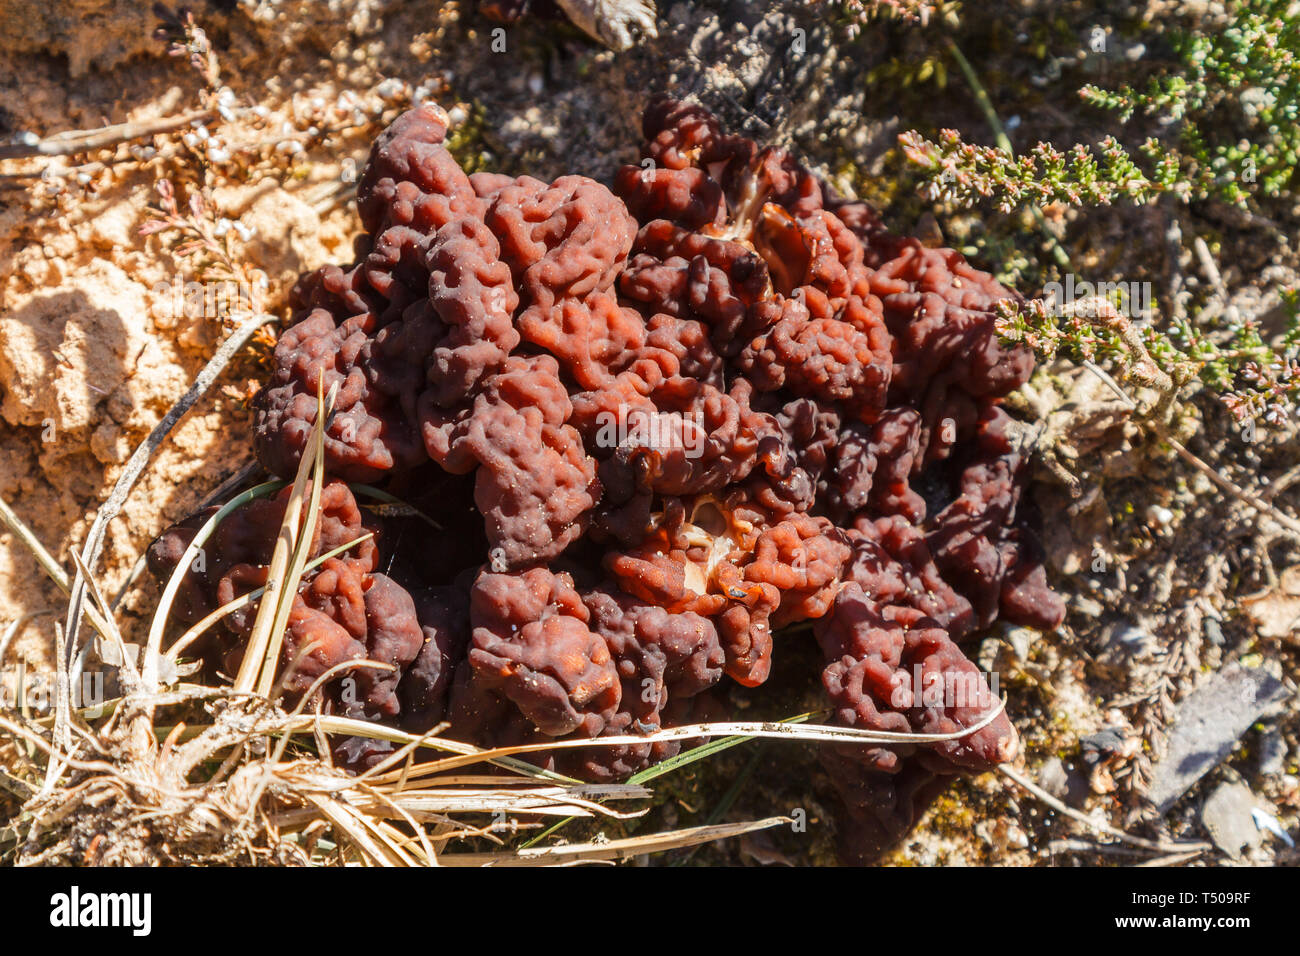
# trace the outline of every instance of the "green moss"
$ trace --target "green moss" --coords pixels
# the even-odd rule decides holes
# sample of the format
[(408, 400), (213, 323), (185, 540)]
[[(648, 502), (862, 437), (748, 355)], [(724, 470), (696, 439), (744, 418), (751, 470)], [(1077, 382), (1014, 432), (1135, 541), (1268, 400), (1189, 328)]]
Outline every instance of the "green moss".
[(471, 103), (467, 109), (468, 116), (465, 121), (454, 126), (449, 132), (445, 145), (467, 174), (478, 172), (493, 168), (496, 164), (494, 155), (484, 140), (485, 123), (484, 119), (485, 113), (483, 107), (477, 103)]

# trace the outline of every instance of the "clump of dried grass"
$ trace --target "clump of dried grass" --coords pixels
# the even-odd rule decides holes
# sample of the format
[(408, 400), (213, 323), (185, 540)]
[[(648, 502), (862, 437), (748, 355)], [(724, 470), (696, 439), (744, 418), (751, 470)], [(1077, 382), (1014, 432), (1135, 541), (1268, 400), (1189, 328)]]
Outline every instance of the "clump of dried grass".
[[(281, 645), (290, 604), (309, 565), (307, 557), (323, 483), (323, 431), (333, 396), (318, 396), (317, 424), (303, 456), (273, 555), (268, 587), (217, 610), (165, 648), (168, 613), (183, 576), (216, 524), (240, 503), (284, 487), (271, 481), (235, 496), (200, 530), (163, 593), (143, 648), (126, 644), (92, 573), (104, 529), (179, 414), (175, 408), (140, 447), (94, 524), (71, 579), (9, 507), (0, 502), (0, 517), (70, 598), (67, 624), (54, 627), (57, 671), (50, 714), (34, 714), (24, 706), (0, 711), (0, 858), (13, 864), (523, 866), (608, 862), (722, 839), (789, 822), (782, 816), (579, 844), (535, 845), (572, 818), (623, 820), (646, 813), (647, 781), (751, 737), (869, 743), (939, 741), (944, 735), (879, 734), (801, 723), (809, 714), (787, 722), (706, 724), (667, 729), (648, 737), (613, 737), (486, 750), (441, 737), (442, 726), (422, 736), (320, 712), (320, 689), (341, 670), (326, 672), (293, 710), (282, 705)], [(520, 758), (533, 751), (576, 746), (612, 746), (654, 739), (701, 739), (716, 738), (621, 784), (589, 784), (540, 769)], [(243, 663), (231, 687), (186, 683), (182, 652), (224, 615), (255, 599), (260, 604)], [(389, 740), (399, 748), (369, 772), (354, 776), (331, 764), (327, 734), (351, 734)], [(72, 687), (91, 650), (115, 669), (122, 695), (101, 707), (78, 709)], [(255, 317), (230, 336), (180, 404), (188, 409), (266, 317)], [(78, 639), (83, 616), (98, 634), (83, 645)]]

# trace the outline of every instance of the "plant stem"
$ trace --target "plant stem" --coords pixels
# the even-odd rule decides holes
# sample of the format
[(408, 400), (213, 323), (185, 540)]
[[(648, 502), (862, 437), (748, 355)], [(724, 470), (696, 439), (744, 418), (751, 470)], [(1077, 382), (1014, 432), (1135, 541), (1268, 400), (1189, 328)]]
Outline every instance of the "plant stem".
[[(1012, 144), (986, 90), (968, 59), (963, 54), (953, 39), (944, 38), (948, 48), (970, 88), (978, 106), (993, 132), (996, 145), (1010, 156), (1015, 156)], [(1071, 269), (1070, 257), (1047, 225), (1046, 217), (1039, 206), (1033, 205), (1030, 209), (1043, 234), (1048, 241), (1055, 261), (1059, 267), (1067, 271)]]

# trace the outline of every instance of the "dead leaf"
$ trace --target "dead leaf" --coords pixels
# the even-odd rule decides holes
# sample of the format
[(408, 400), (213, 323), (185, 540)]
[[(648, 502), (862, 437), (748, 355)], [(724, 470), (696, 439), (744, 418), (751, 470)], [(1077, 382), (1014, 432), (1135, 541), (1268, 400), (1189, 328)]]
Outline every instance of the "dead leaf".
[(1241, 603), (1262, 637), (1287, 639), (1293, 642), (1300, 642), (1300, 564), (1286, 569), (1280, 574), (1278, 586), (1256, 595), (1242, 598)]

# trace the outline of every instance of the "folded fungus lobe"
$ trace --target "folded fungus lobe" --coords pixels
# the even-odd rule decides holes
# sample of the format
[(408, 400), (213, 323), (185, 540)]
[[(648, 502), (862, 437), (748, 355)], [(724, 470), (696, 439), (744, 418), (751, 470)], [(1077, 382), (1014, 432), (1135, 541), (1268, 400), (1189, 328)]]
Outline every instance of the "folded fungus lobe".
[[(869, 861), (904, 833), (947, 775), (986, 769), (1015, 755), (1017, 734), (1004, 714), (965, 736), (997, 703), (959, 643), (999, 619), (1046, 629), (1059, 624), (1064, 608), (1046, 581), (1026, 495), (1027, 455), (1001, 399), (1029, 378), (1032, 355), (997, 339), (995, 304), (1017, 297), (956, 253), (888, 232), (867, 205), (843, 199), (787, 152), (728, 133), (698, 104), (657, 97), (645, 111), (643, 161), (620, 170), (611, 188), (577, 174), (552, 181), (463, 172), (445, 146), (447, 114), (428, 102), (400, 116), (375, 142), (357, 192), (362, 235), (355, 261), (302, 276), (255, 410), (254, 450), (269, 473), (291, 479), (315, 422), (317, 388), (340, 389), (323, 441), (327, 477), (313, 556), (374, 534), (306, 574), (290, 615), (282, 660), (289, 696), (302, 696), (330, 666), (369, 659), (386, 666), (346, 669), (322, 691), (325, 709), (423, 732), (447, 720), (447, 736), (484, 745), (647, 734), (716, 713), (723, 682), (762, 686), (784, 642), (815, 639), (825, 663), (820, 679), (835, 723), (865, 730), (955, 735), (940, 743), (824, 747), (823, 761), (844, 805), (839, 841), (847, 861)], [(203, 572), (188, 572), (174, 610), (186, 625), (265, 582), (286, 493), (241, 506), (220, 525)], [(676, 744), (566, 748), (533, 756), (546, 766), (593, 780), (619, 779), (677, 752)], [(212, 671), (235, 672), (253, 618), (247, 610), (229, 616), (193, 650)], [(169, 576), (206, 512), (166, 530), (148, 552), (154, 575)], [(336, 740), (336, 759), (361, 768), (383, 753), (383, 744)], [(369, 507), (351, 482), (379, 485), (411, 506), (396, 512)]]

